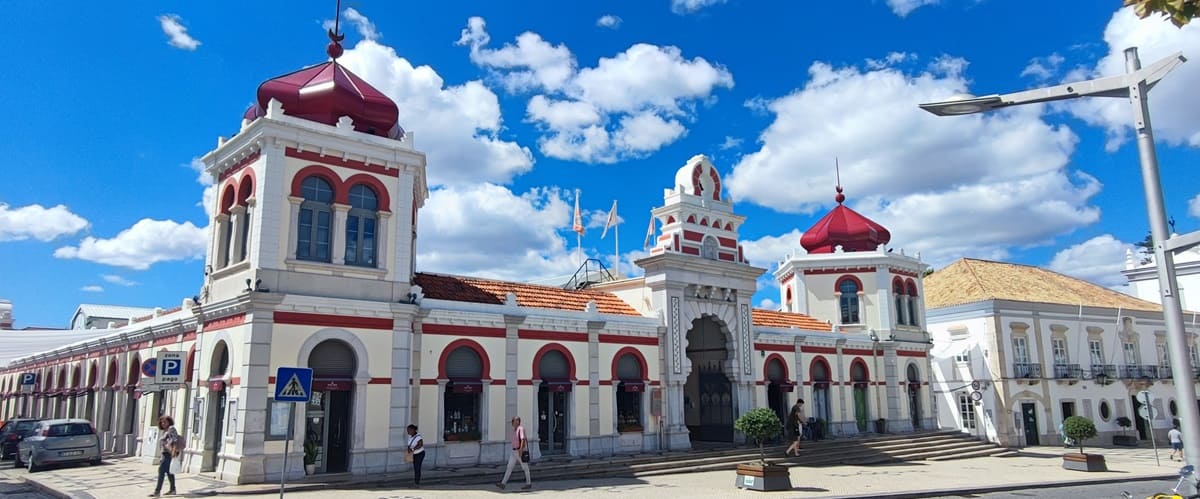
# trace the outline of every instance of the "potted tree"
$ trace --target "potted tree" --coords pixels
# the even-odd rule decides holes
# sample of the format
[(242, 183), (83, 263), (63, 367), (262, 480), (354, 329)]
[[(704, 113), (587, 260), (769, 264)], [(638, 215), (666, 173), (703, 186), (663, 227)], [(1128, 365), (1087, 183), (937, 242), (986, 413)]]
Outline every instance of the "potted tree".
[(1133, 424), (1132, 419), (1122, 416), (1115, 419), (1115, 423), (1122, 429), (1122, 435), (1113, 435), (1113, 445), (1136, 447), (1138, 442), (1136, 437), (1127, 435), (1126, 432)]
[(790, 474), (787, 467), (771, 464), (765, 460), (764, 442), (780, 434), (782, 430), (782, 424), (775, 412), (767, 408), (756, 408), (744, 414), (735, 421), (734, 428), (759, 445), (760, 459), (757, 463), (738, 464), (735, 485), (739, 488), (763, 491), (791, 490)]
[(1097, 436), (1096, 427), (1090, 419), (1079, 416), (1070, 416), (1064, 422), (1064, 434), (1079, 445), (1079, 453), (1067, 453), (1063, 455), (1063, 468), (1080, 471), (1107, 471), (1104, 456), (1099, 454), (1085, 454), (1083, 448), (1083, 441)]
[(316, 469), (316, 464), (315, 464), (318, 452), (318, 448), (314, 441), (310, 440), (306, 440), (303, 447), (303, 461), (306, 474), (311, 475), (315, 473)]

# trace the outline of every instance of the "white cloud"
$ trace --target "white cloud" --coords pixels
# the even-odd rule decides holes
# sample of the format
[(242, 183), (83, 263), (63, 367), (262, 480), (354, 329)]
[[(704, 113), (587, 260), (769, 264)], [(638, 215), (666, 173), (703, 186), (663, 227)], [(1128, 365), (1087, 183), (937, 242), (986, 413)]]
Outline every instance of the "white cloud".
[(192, 51), (196, 50), (202, 43), (189, 35), (185, 26), (183, 26), (181, 17), (175, 14), (165, 14), (157, 17), (163, 32), (168, 38), (168, 42), (171, 46), (185, 50)]
[(104, 288), (98, 285), (88, 285), (80, 288), (81, 291), (90, 292), (103, 292)]
[(601, 16), (596, 22), (596, 26), (605, 28), (614, 29), (619, 28), (623, 21), (620, 17), (613, 15), (605, 15)]
[(725, 3), (727, 0), (671, 0), (671, 11), (680, 15), (692, 14), (710, 6)]
[(532, 155), (528, 149), (500, 137), (503, 126), (498, 97), (480, 81), (469, 81), (459, 85), (447, 86), (441, 76), (430, 66), (415, 67), (392, 48), (368, 39), (360, 42), (342, 56), (340, 62), (394, 100), (399, 108), (400, 124), (413, 133), (417, 148), (427, 153), (431, 185), (440, 185), (469, 182), (506, 182), (533, 167)]
[(700, 58), (685, 59), (679, 48), (639, 43), (612, 57), (602, 57), (594, 67), (578, 68), (574, 55), (562, 44), (552, 45), (536, 33), (526, 32), (498, 49), (489, 48), (490, 39), (484, 19), (473, 16), (462, 31), (458, 44), (470, 47), (471, 61), (489, 70), (510, 91), (540, 92), (530, 98), (525, 117), (543, 132), (539, 145), (541, 152), (549, 157), (592, 163), (612, 163), (626, 159), (644, 157), (687, 134), (683, 121), (694, 119), (696, 105), (712, 102), (714, 89), (733, 87), (733, 76), (724, 68)]
[(113, 274), (106, 274), (101, 276), (104, 281), (122, 286), (133, 286), (138, 284), (138, 283), (127, 279), (122, 276)]
[(215, 211), (214, 207), (215, 203), (216, 189), (212, 176), (206, 172), (204, 162), (198, 157), (194, 157), (189, 164), (189, 167), (197, 173), (197, 182), (204, 187), (199, 205), (204, 209), (206, 216), (211, 216)]
[(1133, 245), (1116, 239), (1112, 235), (1104, 234), (1057, 252), (1047, 267), (1054, 271), (1075, 277), (1110, 288), (1127, 284), (1127, 279), (1120, 273), (1125, 267), (1126, 252), (1135, 249)]
[(342, 12), (346, 20), (356, 27), (361, 37), (368, 40), (378, 40), (381, 36), (373, 22), (353, 8), (347, 8)]
[(110, 239), (100, 239), (88, 236), (77, 246), (66, 246), (58, 248), (54, 253), (55, 258), (77, 259), (138, 270), (144, 270), (158, 262), (203, 258), (207, 244), (207, 229), (195, 227), (191, 222), (180, 223), (169, 220), (154, 220), (146, 218), (139, 221)]
[(735, 148), (739, 147), (743, 143), (743, 139), (730, 136), (726, 136), (723, 142), (718, 146), (722, 150), (726, 150)]
[(764, 236), (754, 240), (741, 240), (744, 256), (752, 265), (765, 268), (772, 269), (790, 253), (801, 247), (799, 242), (804, 232), (798, 229), (793, 229), (789, 232), (775, 236)]
[(888, 67), (893, 67), (907, 61), (912, 61), (917, 59), (917, 55), (904, 52), (892, 52), (882, 59), (866, 59), (866, 67), (869, 69), (880, 69)]
[(1200, 194), (1198, 194), (1188, 202), (1188, 214), (1193, 217), (1200, 218)]
[(778, 310), (780, 305), (771, 299), (765, 298), (760, 301), (756, 307), (761, 309), (774, 310)]
[(886, 0), (888, 5), (897, 16), (905, 17), (913, 11), (921, 7), (940, 3), (940, 0)]
[[(1139, 20), (1130, 8), (1124, 8), (1113, 14), (1103, 35), (1110, 51), (1098, 63), (1083, 74), (1076, 73), (1070, 76), (1090, 78), (1125, 74), (1125, 48), (1133, 46), (1138, 47), (1143, 68), (1179, 51), (1194, 59), (1200, 52), (1200, 23), (1193, 22), (1179, 29), (1157, 16)], [(1186, 144), (1192, 147), (1200, 147), (1200, 116), (1190, 104), (1195, 101), (1195, 89), (1200, 87), (1200, 65), (1193, 61), (1179, 66), (1158, 83), (1148, 95), (1155, 139), (1174, 145)], [(1133, 119), (1128, 98), (1085, 98), (1069, 102), (1065, 108), (1091, 125), (1104, 127), (1109, 138), (1108, 149), (1115, 150), (1129, 137)]]
[(1033, 58), (1020, 74), (1022, 76), (1030, 76), (1039, 81), (1043, 81), (1048, 80), (1057, 75), (1065, 59), (1064, 57), (1056, 53), (1052, 53), (1051, 55), (1044, 57)]
[(45, 242), (50, 241), (58, 237), (77, 233), (87, 228), (89, 224), (85, 219), (73, 213), (65, 206), (60, 204), (47, 209), (38, 203), (13, 209), (7, 204), (0, 201), (0, 242), (25, 240), (30, 238)]
[(553, 188), (536, 188), (518, 196), (505, 187), (492, 184), (478, 184), (469, 186), (453, 186), (433, 190), (421, 216), (421, 236), (418, 240), (417, 268), (421, 271), (460, 274), (509, 280), (527, 281), (566, 276), (579, 267), (572, 248), (568, 247), (564, 233), (569, 232), (573, 205), (568, 204), (563, 192)]
[(1041, 107), (1025, 106), (993, 114), (951, 118), (937, 117), (918, 109), (916, 103), (936, 101), (967, 90), (967, 81), (961, 72), (967, 61), (944, 56), (920, 73), (910, 74), (891, 68), (866, 71), (851, 67), (835, 68), (821, 61), (809, 67), (810, 81), (802, 88), (766, 104), (776, 119), (760, 136), (761, 149), (743, 157), (726, 178), (732, 197), (782, 211), (813, 213), (832, 206), (835, 156), (840, 158), (842, 181), (851, 206), (890, 229), (894, 246), (924, 252), (925, 260), (935, 264), (966, 255), (1002, 259), (1010, 248), (1046, 244), (1055, 237), (1099, 220), (1099, 210), (1088, 203), (1101, 187), (1093, 177), (1069, 170), (1068, 163), (1078, 138), (1065, 126), (1051, 126), (1040, 119)]

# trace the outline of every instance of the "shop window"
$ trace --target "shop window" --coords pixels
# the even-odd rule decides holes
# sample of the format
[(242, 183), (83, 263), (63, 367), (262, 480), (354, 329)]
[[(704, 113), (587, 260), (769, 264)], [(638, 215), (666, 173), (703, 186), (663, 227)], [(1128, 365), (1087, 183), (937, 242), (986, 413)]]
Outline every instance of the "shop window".
[(301, 194), (304, 199), (300, 206), (297, 230), (298, 241), (296, 259), (329, 262), (331, 258), (330, 246), (332, 219), (333, 190), (329, 183), (317, 176), (311, 176), (302, 181)]
[(369, 187), (363, 184), (359, 184), (352, 186), (349, 193), (350, 209), (347, 219), (346, 232), (345, 264), (369, 267), (376, 267), (376, 240), (378, 199), (376, 193)]
[(620, 381), (617, 385), (617, 426), (618, 432), (641, 432), (644, 428), (642, 419), (643, 411), (644, 388), (643, 371), (640, 362), (633, 353), (626, 353), (617, 360), (617, 376)]
[(480, 414), (482, 391), (482, 360), (478, 352), (466, 345), (455, 349), (445, 359), (445, 371), (449, 381), (446, 386), (443, 401), (443, 441), (477, 441), (481, 439), (480, 422)]

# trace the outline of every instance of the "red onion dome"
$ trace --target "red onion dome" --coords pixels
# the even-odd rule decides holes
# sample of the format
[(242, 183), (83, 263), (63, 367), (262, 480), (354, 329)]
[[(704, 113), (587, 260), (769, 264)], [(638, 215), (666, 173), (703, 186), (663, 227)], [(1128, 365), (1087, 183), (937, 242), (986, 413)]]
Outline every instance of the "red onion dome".
[(802, 235), (800, 243), (809, 253), (833, 253), (839, 245), (845, 252), (860, 251), (875, 251), (880, 244), (887, 244), (890, 240), (890, 232), (884, 227), (842, 204), (845, 198), (839, 185), (835, 199), (839, 204), (818, 221)]
[(334, 126), (343, 115), (352, 118), (355, 130), (379, 136), (397, 139), (403, 135), (403, 130), (398, 124), (398, 107), (392, 100), (359, 77), (333, 60), (268, 80), (260, 85), (257, 92), (257, 103), (248, 109), (242, 117), (252, 120), (264, 115), (269, 102), (273, 98), (281, 102), (284, 114)]

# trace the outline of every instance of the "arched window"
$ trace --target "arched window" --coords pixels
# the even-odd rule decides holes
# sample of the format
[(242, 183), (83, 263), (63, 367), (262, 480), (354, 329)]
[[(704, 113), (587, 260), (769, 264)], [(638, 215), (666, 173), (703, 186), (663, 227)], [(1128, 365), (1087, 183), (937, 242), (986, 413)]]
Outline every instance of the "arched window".
[(303, 181), (300, 196), (304, 199), (300, 206), (297, 231), (298, 242), (296, 258), (302, 260), (309, 260), (327, 262), (331, 260), (330, 242), (331, 237), (332, 212), (331, 207), (334, 197), (333, 190), (328, 182), (318, 176), (310, 176)]
[(642, 362), (636, 354), (628, 352), (620, 355), (616, 360), (615, 366), (617, 409), (617, 430), (622, 433), (643, 431), (643, 399), (645, 391), (644, 372)]
[(896, 322), (897, 325), (903, 325), (908, 323), (905, 316), (905, 312), (906, 308), (905, 303), (905, 290), (903, 282), (897, 277), (893, 282), (893, 286), (892, 290), (895, 304)]
[(848, 276), (842, 278), (837, 285), (837, 289), (840, 294), (839, 300), (842, 324), (858, 324), (860, 321), (859, 299), (858, 294), (861, 288), (857, 280), (852, 277)]
[(355, 184), (349, 191), (350, 210), (347, 218), (346, 233), (345, 264), (372, 267), (376, 266), (376, 244), (377, 222), (378, 198), (374, 190), (363, 184)]
[(702, 242), (701, 253), (702, 258), (717, 260), (719, 258), (718, 245), (719, 247), (718, 241), (713, 236), (705, 236)]
[(917, 291), (915, 283), (910, 280), (907, 284), (907, 294), (906, 298), (908, 311), (908, 324), (915, 326), (919, 326), (916, 307)]
[(453, 349), (443, 360), (443, 371), (449, 380), (443, 398), (443, 441), (477, 441), (481, 439), (480, 418), (482, 379), (484, 371), (482, 357), (474, 348), (464, 345)]

